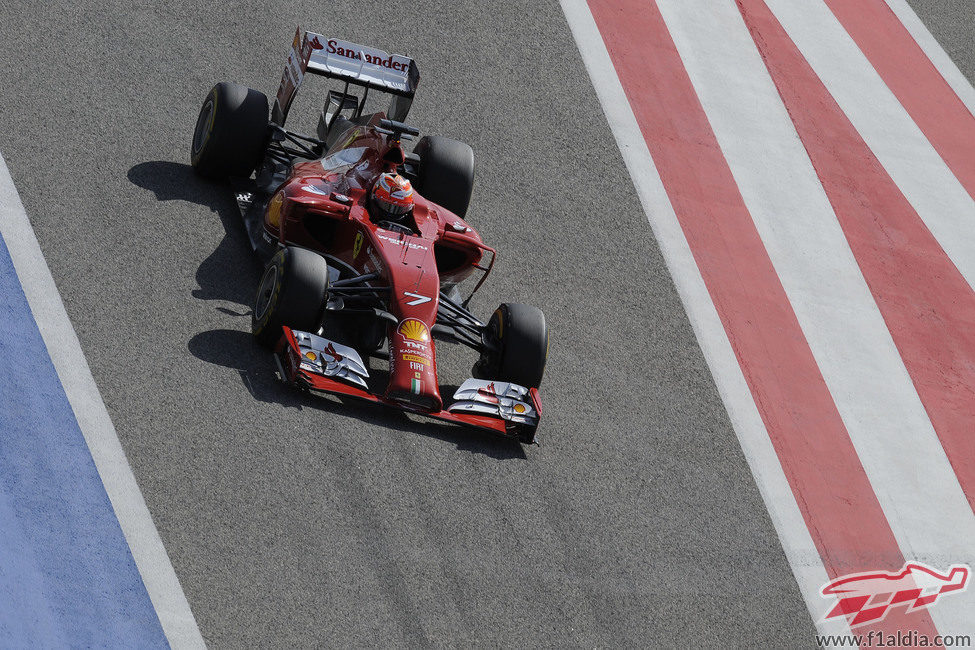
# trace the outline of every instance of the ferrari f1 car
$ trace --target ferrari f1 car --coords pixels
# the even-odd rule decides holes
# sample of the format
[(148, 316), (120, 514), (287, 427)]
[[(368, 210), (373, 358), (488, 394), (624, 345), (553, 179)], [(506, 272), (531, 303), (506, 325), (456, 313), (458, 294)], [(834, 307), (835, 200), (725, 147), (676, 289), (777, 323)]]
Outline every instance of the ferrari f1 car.
[[(230, 178), (251, 246), (266, 263), (253, 308), (252, 331), (258, 342), (272, 349), (283, 380), (304, 389), (355, 397), (533, 442), (542, 409), (538, 393), (547, 357), (548, 331), (542, 311), (523, 304), (501, 304), (485, 324), (468, 310), (471, 298), (490, 273), (496, 254), (465, 220), (473, 184), (474, 157), (469, 145), (436, 135), (420, 138), (410, 154), (401, 144), (420, 135), (405, 122), (420, 77), (414, 60), (298, 29), (272, 106), (261, 92), (231, 83), (218, 83), (204, 100), (193, 135), (191, 157), (193, 168), (205, 177)], [(284, 128), (299, 86), (310, 75), (320, 75), (341, 85), (326, 93), (315, 135), (303, 135)], [(436, 340), (462, 344), (479, 354), (471, 374), (444, 403), (437, 374)], [(398, 221), (377, 219), (371, 204), (379, 177), (392, 177), (411, 193), (411, 211)], [(388, 381), (372, 375), (364, 357), (389, 358)], [(387, 111), (365, 112), (366, 99), (390, 98)]]

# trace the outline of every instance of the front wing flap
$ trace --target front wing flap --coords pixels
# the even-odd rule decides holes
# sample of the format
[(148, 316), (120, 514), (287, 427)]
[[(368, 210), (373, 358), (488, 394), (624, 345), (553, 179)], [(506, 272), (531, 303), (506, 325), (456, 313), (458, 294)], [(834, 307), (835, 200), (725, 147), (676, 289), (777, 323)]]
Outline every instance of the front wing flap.
[(356, 350), (311, 333), (285, 328), (285, 335), (288, 345), (287, 355), (290, 371), (290, 380), (295, 381), (300, 371), (347, 382), (368, 389), (366, 380), (369, 376), (367, 368)]
[(534, 427), (538, 425), (539, 411), (535, 405), (538, 401), (537, 396), (531, 394), (533, 390), (513, 383), (472, 379), (468, 379), (458, 388), (453, 397), (455, 401), (448, 409), (451, 413), (466, 412), (496, 417), (507, 421)]

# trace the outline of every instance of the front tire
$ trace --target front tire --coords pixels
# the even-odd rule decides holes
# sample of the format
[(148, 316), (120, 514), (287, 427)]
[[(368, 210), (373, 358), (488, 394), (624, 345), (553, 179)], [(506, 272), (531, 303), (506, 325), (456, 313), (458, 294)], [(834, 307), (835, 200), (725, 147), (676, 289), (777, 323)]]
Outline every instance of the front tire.
[(277, 252), (267, 264), (256, 296), (252, 320), (252, 333), (259, 342), (266, 347), (273, 348), (282, 337), (282, 325), (298, 330), (314, 332), (319, 328), (324, 311), (329, 284), (327, 263), (323, 257), (309, 250), (295, 247), (288, 247)]
[(267, 141), (268, 125), (268, 99), (263, 93), (238, 84), (222, 82), (213, 87), (205, 100), (198, 117), (191, 145), (191, 162), (195, 170), (203, 176), (221, 178), (229, 176), (248, 177), (262, 161)]
[(466, 215), (472, 194), (474, 177), (474, 161), (472, 148), (465, 143), (440, 136), (425, 136), (418, 141), (414, 151), (420, 158), (417, 182), (417, 189), (423, 197), (447, 209), (462, 218)]
[(485, 334), (490, 349), (485, 351), (473, 369), (474, 378), (509, 382), (530, 388), (539, 386), (543, 376), (548, 353), (548, 330), (543, 312), (538, 308), (524, 304), (504, 303), (498, 307), (487, 324)]

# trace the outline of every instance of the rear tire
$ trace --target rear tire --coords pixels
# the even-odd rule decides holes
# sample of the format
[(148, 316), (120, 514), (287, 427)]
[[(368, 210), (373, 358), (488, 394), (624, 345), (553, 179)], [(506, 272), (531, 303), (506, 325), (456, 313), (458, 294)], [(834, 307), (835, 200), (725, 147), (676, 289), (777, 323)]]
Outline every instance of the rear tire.
[(267, 142), (268, 124), (268, 99), (263, 93), (238, 84), (222, 82), (215, 85), (206, 98), (199, 114), (191, 145), (191, 162), (195, 170), (203, 176), (218, 178), (230, 176), (248, 177), (261, 162)]
[(256, 296), (252, 320), (252, 333), (263, 346), (273, 348), (282, 337), (282, 326), (304, 331), (316, 332), (320, 325), (326, 301), (329, 283), (327, 262), (323, 257), (309, 250), (295, 247), (288, 247), (277, 252), (267, 264)]
[(420, 158), (417, 182), (417, 189), (423, 197), (449, 210), (458, 216), (464, 217), (468, 209), (473, 188), (474, 174), (474, 160), (472, 148), (465, 143), (440, 136), (425, 136), (418, 141), (414, 151)]
[(503, 303), (493, 314), (486, 327), (486, 335), (494, 351), (485, 351), (473, 369), (474, 378), (510, 382), (530, 388), (539, 386), (544, 373), (548, 348), (548, 331), (543, 312), (535, 307), (523, 304)]

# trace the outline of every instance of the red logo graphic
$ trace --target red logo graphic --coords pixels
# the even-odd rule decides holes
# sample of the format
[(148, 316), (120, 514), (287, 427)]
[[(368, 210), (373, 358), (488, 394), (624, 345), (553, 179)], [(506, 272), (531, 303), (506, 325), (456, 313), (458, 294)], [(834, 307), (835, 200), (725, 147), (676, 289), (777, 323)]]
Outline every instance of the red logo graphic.
[(824, 598), (837, 598), (835, 606), (824, 616), (824, 620), (846, 616), (851, 627), (882, 621), (892, 608), (906, 604), (906, 611), (911, 612), (934, 605), (940, 596), (952, 593), (963, 593), (967, 588), (971, 568), (966, 565), (952, 565), (945, 574), (918, 562), (909, 562), (898, 572), (869, 572), (846, 575), (833, 580), (822, 587), (821, 594)]
[(493, 381), (485, 387), (478, 388), (478, 393), (489, 402), (495, 404), (500, 403), (496, 390), (494, 382)]
[(323, 350), (323, 354), (327, 354), (332, 357), (335, 362), (341, 361), (344, 357), (337, 353), (334, 347), (333, 343), (329, 342), (328, 346)]

